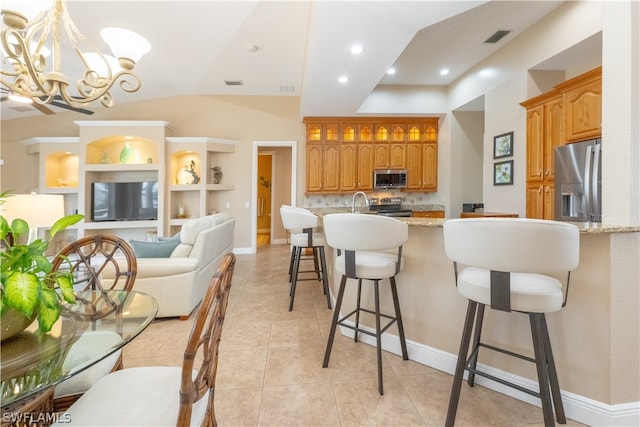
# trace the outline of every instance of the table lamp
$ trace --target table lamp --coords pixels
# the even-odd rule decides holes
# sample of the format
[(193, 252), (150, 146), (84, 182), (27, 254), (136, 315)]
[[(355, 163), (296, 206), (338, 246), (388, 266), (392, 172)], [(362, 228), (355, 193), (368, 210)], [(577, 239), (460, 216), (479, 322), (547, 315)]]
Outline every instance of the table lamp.
[(16, 218), (22, 218), (29, 224), (30, 228), (29, 232), (28, 243), (32, 242), (38, 238), (38, 227), (51, 227), (56, 221), (64, 216), (64, 199), (63, 195), (41, 194), (32, 193), (30, 194), (20, 194), (8, 195), (0, 206), (0, 214), (10, 223)]

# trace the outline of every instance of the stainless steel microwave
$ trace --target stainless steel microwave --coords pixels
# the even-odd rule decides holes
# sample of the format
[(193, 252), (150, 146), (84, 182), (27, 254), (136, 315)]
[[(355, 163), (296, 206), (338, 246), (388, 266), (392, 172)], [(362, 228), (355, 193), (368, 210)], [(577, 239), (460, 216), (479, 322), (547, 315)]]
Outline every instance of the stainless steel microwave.
[(375, 169), (373, 173), (374, 183), (374, 189), (382, 189), (405, 188), (407, 184), (407, 171), (398, 169), (387, 169), (383, 170), (379, 169)]

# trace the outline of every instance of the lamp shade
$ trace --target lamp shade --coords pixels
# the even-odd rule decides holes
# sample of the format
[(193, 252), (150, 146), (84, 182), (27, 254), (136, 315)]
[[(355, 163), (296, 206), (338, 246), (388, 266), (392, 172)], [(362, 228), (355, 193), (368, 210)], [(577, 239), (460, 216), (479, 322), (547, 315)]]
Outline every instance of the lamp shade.
[(31, 194), (17, 194), (6, 197), (0, 208), (0, 213), (10, 224), (13, 219), (19, 218), (23, 219), (28, 223), (30, 227), (51, 227), (56, 221), (64, 216), (64, 197), (61, 195), (37, 194), (33, 193)]
[(108, 27), (101, 30), (101, 36), (109, 46), (116, 58), (125, 58), (137, 63), (141, 57), (150, 51), (151, 47), (150, 43), (142, 36), (132, 31), (116, 27)]

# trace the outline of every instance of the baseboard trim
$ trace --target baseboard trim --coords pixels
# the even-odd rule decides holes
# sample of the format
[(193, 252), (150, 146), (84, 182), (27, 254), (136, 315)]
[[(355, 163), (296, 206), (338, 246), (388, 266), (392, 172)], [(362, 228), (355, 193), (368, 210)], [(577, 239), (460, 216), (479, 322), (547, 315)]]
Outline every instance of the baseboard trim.
[[(640, 426), (640, 402), (634, 402), (610, 405), (579, 395), (565, 391), (561, 391), (566, 416), (571, 419), (587, 425), (616, 427), (621, 426)], [(408, 359), (453, 375), (458, 356), (420, 343), (407, 340)], [(476, 375), (476, 383), (493, 390), (536, 406), (541, 407), (540, 400), (528, 394)], [(537, 382), (479, 363), (478, 366), (487, 372), (495, 376), (517, 384), (527, 389), (538, 390)], [(402, 355), (399, 337), (385, 332), (382, 338), (382, 346), (384, 350), (398, 355)], [(365, 334), (360, 334), (359, 341), (372, 346), (376, 345), (375, 338)], [(353, 330), (346, 328), (341, 328), (341, 333), (346, 336), (353, 336)]]

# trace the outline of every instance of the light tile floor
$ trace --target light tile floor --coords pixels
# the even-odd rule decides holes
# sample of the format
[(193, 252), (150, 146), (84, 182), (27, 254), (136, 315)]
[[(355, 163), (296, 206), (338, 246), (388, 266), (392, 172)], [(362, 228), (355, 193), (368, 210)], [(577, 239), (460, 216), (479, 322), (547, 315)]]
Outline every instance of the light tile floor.
[[(289, 312), (288, 245), (262, 246), (255, 255), (238, 255), (221, 345), (216, 390), (216, 414), (220, 426), (402, 426), (440, 426), (444, 424), (452, 376), (390, 353), (384, 353), (384, 396), (378, 395), (375, 348), (337, 334), (328, 369), (322, 369), (322, 360), (331, 317), (320, 282), (308, 281), (299, 283), (293, 312)], [(456, 422), (457, 426), (506, 426), (543, 425), (541, 409), (479, 386), (471, 388), (464, 383)], [(157, 320), (124, 349), (124, 367), (143, 366), (180, 366), (192, 320)], [(581, 425), (570, 420), (568, 425)]]

